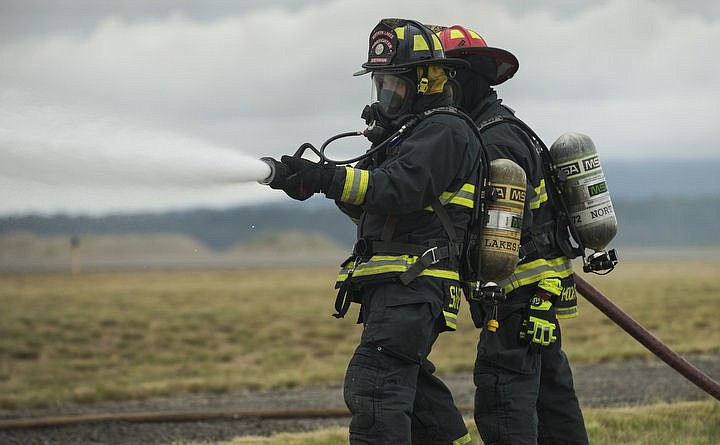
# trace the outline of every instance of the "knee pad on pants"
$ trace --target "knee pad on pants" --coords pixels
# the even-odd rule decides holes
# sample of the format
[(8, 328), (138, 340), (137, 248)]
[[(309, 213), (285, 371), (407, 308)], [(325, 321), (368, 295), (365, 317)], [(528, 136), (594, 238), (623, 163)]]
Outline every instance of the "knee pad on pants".
[(344, 396), (345, 402), (352, 414), (352, 418), (349, 431), (369, 434), (387, 425), (389, 429), (394, 427), (401, 428), (401, 424), (406, 422), (409, 429), (409, 421), (415, 395), (415, 387), (414, 382), (408, 382), (408, 376), (414, 372), (409, 368), (413, 365), (405, 364), (398, 366), (402, 362), (370, 346), (366, 345), (358, 347), (348, 367), (344, 383)]

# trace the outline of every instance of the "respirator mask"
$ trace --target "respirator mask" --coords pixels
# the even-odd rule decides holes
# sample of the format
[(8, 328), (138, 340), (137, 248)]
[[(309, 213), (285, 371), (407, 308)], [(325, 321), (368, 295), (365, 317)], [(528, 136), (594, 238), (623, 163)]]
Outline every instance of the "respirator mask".
[(368, 127), (363, 134), (374, 144), (380, 143), (401, 127), (403, 122), (407, 119), (411, 111), (416, 93), (416, 85), (410, 78), (402, 74), (372, 73), (371, 104), (366, 106), (361, 115)]

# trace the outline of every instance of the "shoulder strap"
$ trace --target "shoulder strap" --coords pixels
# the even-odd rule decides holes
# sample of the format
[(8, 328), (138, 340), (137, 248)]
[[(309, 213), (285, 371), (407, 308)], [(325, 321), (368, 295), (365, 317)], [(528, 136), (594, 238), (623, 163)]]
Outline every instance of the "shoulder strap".
[[(572, 223), (564, 196), (564, 184), (565, 178), (562, 171), (557, 169), (551, 155), (549, 150), (542, 140), (526, 123), (514, 116), (507, 116), (499, 115), (482, 122), (478, 125), (480, 133), (481, 132), (495, 125), (505, 122), (514, 125), (522, 130), (530, 139), (542, 162), (545, 175), (549, 180), (548, 189), (553, 196), (553, 201), (557, 203), (558, 208), (559, 218), (568, 228), (573, 238), (579, 246), (573, 247), (569, 240), (562, 238), (558, 233), (554, 234), (558, 245), (565, 255), (571, 258), (583, 255), (585, 250), (577, 233), (576, 229)], [(562, 228), (558, 227), (555, 229), (559, 232)]]

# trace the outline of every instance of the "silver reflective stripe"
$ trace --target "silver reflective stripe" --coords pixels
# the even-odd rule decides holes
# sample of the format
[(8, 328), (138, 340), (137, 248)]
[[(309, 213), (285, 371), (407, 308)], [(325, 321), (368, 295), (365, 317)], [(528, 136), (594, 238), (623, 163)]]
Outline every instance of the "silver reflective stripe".
[(367, 170), (357, 169), (347, 166), (345, 166), (346, 176), (341, 201), (356, 205), (362, 204), (364, 201), (369, 179), (369, 173)]

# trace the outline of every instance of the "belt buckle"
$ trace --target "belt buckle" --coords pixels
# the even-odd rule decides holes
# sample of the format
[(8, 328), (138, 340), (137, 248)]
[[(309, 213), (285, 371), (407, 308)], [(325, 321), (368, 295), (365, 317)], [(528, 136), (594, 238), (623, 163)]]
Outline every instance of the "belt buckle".
[(441, 260), (437, 258), (437, 257), (436, 253), (438, 249), (438, 246), (434, 246), (425, 251), (421, 256), (421, 258), (425, 258), (427, 254), (431, 254), (432, 256), (432, 261), (428, 264), (432, 265), (437, 263)]

